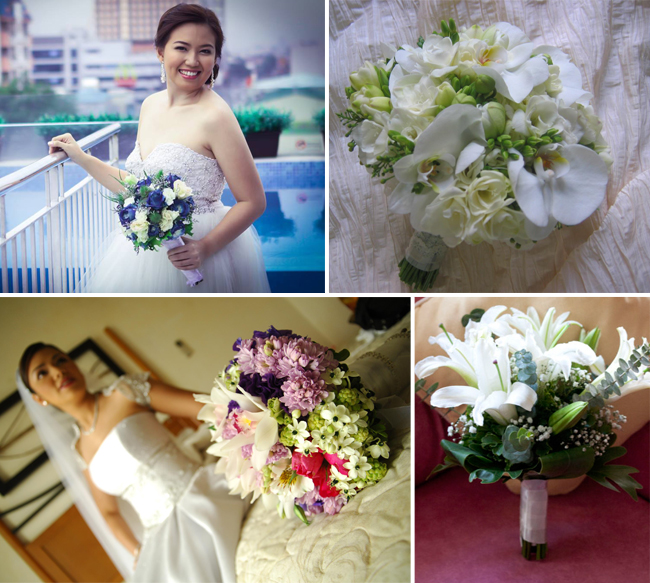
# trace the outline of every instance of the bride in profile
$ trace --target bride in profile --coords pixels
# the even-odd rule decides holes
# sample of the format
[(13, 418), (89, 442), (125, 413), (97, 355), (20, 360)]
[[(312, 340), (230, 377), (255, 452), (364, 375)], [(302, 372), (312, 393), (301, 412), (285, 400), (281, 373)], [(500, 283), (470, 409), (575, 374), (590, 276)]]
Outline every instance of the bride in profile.
[[(126, 160), (127, 173), (83, 152), (70, 134), (55, 136), (49, 143), (51, 154), (61, 150), (112, 193), (121, 191), (119, 181), (131, 174), (139, 179), (162, 170), (179, 176), (193, 189), (196, 206), (192, 238), (183, 237), (184, 245), (168, 251), (135, 253), (132, 243), (117, 230), (84, 292), (174, 292), (270, 292), (258, 236), (252, 224), (266, 209), (265, 194), (251, 154), (234, 114), (226, 103), (212, 88), (219, 71), (219, 63), (224, 37), (219, 21), (212, 11), (195, 4), (179, 4), (166, 11), (160, 19), (154, 43), (161, 63), (161, 81), (167, 82), (167, 89), (149, 96), (142, 103), (135, 147)], [(188, 287), (182, 271), (201, 269), (204, 281), (195, 287)], [(226, 180), (237, 202), (233, 207), (225, 207), (220, 200)]]
[[(235, 581), (235, 555), (246, 502), (230, 494), (224, 475), (214, 475), (214, 464), (203, 466), (184, 455), (155, 417), (153, 410), (194, 419), (203, 405), (195, 401), (192, 394), (148, 378), (148, 373), (123, 376), (102, 392), (92, 394), (86, 391), (86, 381), (73, 360), (55, 346), (37, 343), (28, 347), (21, 357), (17, 378), (20, 393), (49, 456), (86, 521), (123, 576), (128, 580), (166, 582)], [(137, 515), (137, 520), (127, 522), (128, 511)], [(136, 537), (134, 525), (145, 531)]]

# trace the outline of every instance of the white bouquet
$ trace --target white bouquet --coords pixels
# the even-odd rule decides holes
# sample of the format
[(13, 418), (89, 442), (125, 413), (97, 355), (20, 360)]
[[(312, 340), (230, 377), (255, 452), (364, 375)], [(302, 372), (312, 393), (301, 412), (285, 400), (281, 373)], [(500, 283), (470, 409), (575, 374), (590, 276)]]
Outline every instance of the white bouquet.
[(350, 151), (358, 148), (359, 161), (385, 185), (390, 211), (409, 215), (415, 232), (400, 268), (400, 278), (420, 292), (432, 287), (447, 248), (461, 244), (500, 241), (518, 248), (528, 248), (563, 225), (576, 225), (591, 215), (603, 201), (612, 157), (601, 132), (602, 123), (589, 104), (592, 95), (583, 89), (580, 71), (559, 48), (547, 45), (535, 46), (521, 29), (503, 21), (486, 29), (476, 25), (457, 31), (453, 20), (441, 21), (442, 31), (419, 39), (416, 46), (382, 44), (383, 59), (373, 64), (369, 62), (350, 75), (351, 86), (345, 89), (351, 106), (339, 116), (348, 129)]

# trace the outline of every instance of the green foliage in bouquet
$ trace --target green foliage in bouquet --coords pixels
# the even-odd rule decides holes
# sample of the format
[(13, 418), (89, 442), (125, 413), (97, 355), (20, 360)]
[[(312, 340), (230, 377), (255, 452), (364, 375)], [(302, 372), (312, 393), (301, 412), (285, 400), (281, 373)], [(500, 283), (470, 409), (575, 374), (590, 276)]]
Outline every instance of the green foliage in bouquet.
[[(75, 139), (78, 140), (102, 128), (102, 125), (78, 125), (70, 126), (69, 123), (86, 122), (104, 122), (108, 123), (126, 121), (135, 121), (131, 115), (123, 116), (116, 114), (82, 115), (60, 113), (52, 115), (46, 114), (37, 119), (37, 123), (59, 124), (61, 125), (50, 125), (37, 128), (37, 133), (42, 136), (49, 138), (53, 135), (64, 133), (71, 133)], [(137, 124), (123, 124), (121, 133), (135, 136), (137, 133)]]
[[(461, 437), (458, 442), (443, 440), (441, 445), (447, 453), (443, 463), (432, 470), (432, 475), (454, 466), (461, 466), (468, 471), (470, 480), (479, 479), (483, 484), (519, 478), (527, 474), (547, 479), (567, 479), (586, 475), (602, 485), (616, 491), (616, 485), (636, 500), (636, 490), (643, 487), (629, 475), (638, 471), (633, 467), (608, 463), (626, 453), (625, 447), (613, 447), (617, 436), (612, 429), (625, 418), (606, 404), (606, 399), (614, 394), (620, 395), (620, 388), (627, 382), (636, 379), (642, 367), (650, 367), (650, 346), (646, 343), (633, 351), (628, 360), (619, 359), (619, 366), (614, 375), (605, 372), (604, 379), (595, 385), (590, 382), (591, 375), (585, 367), (577, 365), (572, 368), (568, 380), (561, 375), (545, 383), (539, 383), (536, 366), (529, 352), (522, 350), (511, 356), (512, 379), (524, 383), (537, 391), (538, 399), (531, 412), (518, 408), (518, 418), (509, 420), (508, 425), (500, 425), (490, 415), (485, 415), (483, 426), (476, 425), (471, 416), (471, 405), (452, 427)], [(597, 343), (600, 332), (595, 330), (582, 338), (592, 344)]]
[(282, 112), (276, 109), (261, 107), (248, 107), (235, 109), (234, 113), (241, 128), (244, 134), (248, 134), (273, 131), (282, 131), (290, 126), (293, 120), (292, 114), (288, 112)]

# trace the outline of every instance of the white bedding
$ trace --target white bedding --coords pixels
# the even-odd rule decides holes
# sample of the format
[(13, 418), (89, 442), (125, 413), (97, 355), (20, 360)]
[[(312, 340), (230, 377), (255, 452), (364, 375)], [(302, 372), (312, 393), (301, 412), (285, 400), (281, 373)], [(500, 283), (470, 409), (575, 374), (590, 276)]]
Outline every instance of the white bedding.
[(557, 231), (528, 251), (516, 251), (503, 244), (493, 247), (485, 243), (475, 246), (463, 244), (448, 252), (435, 288), (435, 292), (650, 292), (650, 157), (649, 72), (650, 37), (642, 32), (650, 30), (650, 2), (643, 0), (502, 0), (490, 1), (330, 0), (330, 292), (408, 292), (408, 288), (399, 281), (396, 265), (403, 255), (412, 233), (408, 217), (388, 213), (382, 186), (359, 165), (356, 153), (348, 153), (345, 131), (335, 114), (346, 109), (345, 87), (349, 84), (348, 75), (366, 61), (380, 58), (379, 42), (415, 44), (419, 35), (425, 36), (443, 20), (453, 16), (458, 27), (507, 21), (523, 29), (535, 44), (556, 45), (569, 54), (582, 73), (584, 87), (595, 95), (592, 104), (604, 123), (603, 135), (611, 146), (614, 163), (611, 169), (606, 198), (599, 210), (582, 224)]

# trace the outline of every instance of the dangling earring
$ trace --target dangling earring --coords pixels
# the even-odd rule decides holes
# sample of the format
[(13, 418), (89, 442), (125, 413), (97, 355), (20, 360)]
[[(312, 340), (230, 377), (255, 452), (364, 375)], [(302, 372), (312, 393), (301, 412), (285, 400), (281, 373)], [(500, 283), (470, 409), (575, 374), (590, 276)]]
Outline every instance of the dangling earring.
[(160, 77), (161, 83), (165, 83), (166, 81), (166, 74), (164, 66), (164, 62), (165, 61), (161, 62), (161, 75)]
[(213, 68), (211, 75), (210, 85), (212, 89), (213, 88), (215, 83), (214, 70)]

